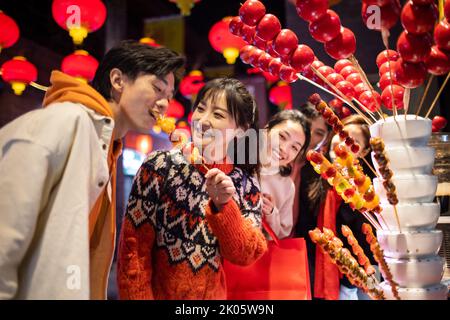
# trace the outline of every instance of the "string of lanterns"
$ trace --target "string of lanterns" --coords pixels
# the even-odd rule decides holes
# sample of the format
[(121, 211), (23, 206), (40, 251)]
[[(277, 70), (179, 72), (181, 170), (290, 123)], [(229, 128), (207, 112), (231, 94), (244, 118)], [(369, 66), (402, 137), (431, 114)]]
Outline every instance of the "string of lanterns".
[[(75, 45), (81, 45), (88, 34), (97, 30), (102, 27), (106, 19), (107, 12), (105, 6), (101, 0), (54, 0), (52, 4), (52, 14), (55, 21), (60, 27), (68, 31)], [(37, 68), (23, 56), (17, 56), (5, 62), (1, 67), (0, 72), (3, 80), (11, 85), (13, 92), (17, 95), (21, 95), (28, 85), (45, 91), (47, 87), (37, 84)], [(62, 60), (61, 69), (63, 72), (74, 77), (83, 82), (87, 83), (93, 79), (99, 62), (85, 50), (75, 50), (75, 52), (67, 56)], [(16, 43), (20, 35), (19, 29), (15, 21), (0, 10), (0, 53), (1, 49), (10, 47)]]
[[(101, 0), (54, 0), (52, 4), (52, 15), (57, 24), (68, 32), (75, 46), (80, 46), (89, 34), (98, 30), (104, 25), (108, 13), (104, 4)], [(37, 85), (37, 68), (24, 57), (18, 56), (2, 64), (0, 71), (3, 80), (11, 85), (13, 92), (17, 95), (21, 95), (26, 88), (30, 84), (39, 89), (46, 90), (46, 86)], [(241, 38), (234, 35), (228, 30), (231, 17), (226, 17), (213, 25), (210, 30), (208, 38), (211, 45), (215, 50), (223, 54), (228, 64), (234, 64), (239, 54), (239, 50), (246, 44)], [(77, 50), (63, 58), (61, 65), (61, 71), (86, 83), (93, 80), (99, 62), (85, 50)], [(19, 27), (13, 19), (0, 11), (0, 46), (0, 50), (13, 46), (18, 40), (20, 36)], [(193, 70), (180, 82), (180, 92), (186, 99), (193, 99), (205, 83), (204, 77), (201, 71)], [(172, 100), (169, 105), (168, 115), (178, 119), (184, 116), (184, 106), (176, 100)], [(180, 1), (170, 0), (177, 3), (183, 14), (188, 14), (187, 8), (192, 8), (197, 1)], [(273, 88), (269, 96), (278, 96), (280, 92), (286, 92), (288, 86), (281, 84)], [(156, 47), (161, 46), (154, 39), (146, 37), (139, 40), (143, 43)], [(289, 103), (280, 102), (274, 98), (279, 106), (289, 106)]]
[[(80, 47), (89, 34), (99, 29), (104, 25), (107, 14), (106, 8), (101, 0), (54, 0), (52, 4), (52, 15), (57, 24), (68, 32), (75, 46)], [(38, 72), (37, 68), (23, 56), (16, 56), (4, 63), (0, 69), (0, 73), (3, 80), (11, 85), (14, 94), (21, 95), (29, 84), (44, 91), (48, 88), (36, 83)], [(79, 49), (63, 58), (61, 65), (61, 71), (85, 83), (92, 81), (98, 68), (99, 62), (85, 50)], [(16, 22), (0, 10), (0, 50), (13, 46), (18, 40), (20, 36), (20, 31)], [(190, 72), (193, 79), (183, 79), (184, 96), (195, 96), (204, 84), (204, 78), (200, 71)], [(184, 105), (172, 98), (166, 116), (174, 120), (183, 118), (185, 113)], [(133, 148), (144, 154), (152, 149), (152, 140), (150, 135), (137, 135)], [(182, 130), (189, 138), (191, 134), (189, 124), (185, 121), (178, 121), (176, 128)], [(153, 47), (161, 47), (153, 38), (145, 37), (139, 41)], [(153, 132), (161, 131), (156, 125)]]

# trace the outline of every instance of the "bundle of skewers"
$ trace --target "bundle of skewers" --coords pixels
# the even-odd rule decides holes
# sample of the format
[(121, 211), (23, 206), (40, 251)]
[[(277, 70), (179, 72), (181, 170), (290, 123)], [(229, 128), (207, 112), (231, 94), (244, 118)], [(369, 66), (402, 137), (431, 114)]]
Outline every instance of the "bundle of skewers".
[[(309, 100), (316, 108), (333, 128), (334, 133), (338, 135), (342, 143), (335, 146), (336, 159), (333, 164), (322, 154), (313, 150), (309, 151), (307, 155), (307, 159), (312, 165), (315, 171), (328, 181), (328, 182), (351, 208), (362, 213), (371, 224), (377, 229), (383, 229), (373, 214), (376, 214), (382, 218), (382, 210), (379, 204), (380, 202), (379, 196), (375, 194), (374, 188), (370, 179), (363, 171), (358, 159), (356, 156), (361, 147), (349, 135), (338, 118), (334, 113), (320, 97), (318, 94), (313, 94)], [(389, 191), (395, 198), (395, 185), (394, 189)], [(375, 174), (375, 170), (372, 168)]]
[[(369, 259), (365, 254), (362, 248), (354, 236), (352, 231), (348, 226), (342, 225), (342, 233), (345, 237), (353, 252), (345, 248), (342, 241), (334, 235), (333, 231), (324, 227), (322, 233), (319, 228), (309, 231), (309, 235), (313, 242), (317, 244), (321, 249), (323, 253), (328, 255), (339, 270), (343, 274), (349, 279), (350, 283), (360, 288), (374, 300), (381, 300), (385, 299), (384, 292), (379, 286), (379, 280), (375, 277), (376, 270), (371, 264)], [(362, 231), (366, 236), (366, 240), (375, 259), (379, 265), (381, 273), (385, 280), (389, 282), (394, 297), (398, 300), (400, 300), (398, 293), (398, 284), (392, 279), (392, 274), (384, 258), (383, 251), (379, 245), (370, 225), (368, 224), (363, 224)], [(352, 253), (357, 257), (355, 258), (352, 254)]]
[[(333, 231), (324, 227), (322, 233), (317, 227), (316, 229), (309, 231), (310, 239), (320, 247), (323, 252), (329, 256), (334, 264), (338, 267), (339, 271), (349, 279), (350, 283), (360, 288), (374, 300), (384, 300), (385, 298), (383, 291), (379, 286), (379, 283), (375, 276), (375, 270), (364, 253), (356, 240), (351, 233), (347, 233), (349, 240), (352, 244), (352, 249), (354, 253), (358, 257), (358, 261), (348, 249), (344, 248), (342, 241), (334, 235)], [(344, 230), (348, 232), (348, 227)]]

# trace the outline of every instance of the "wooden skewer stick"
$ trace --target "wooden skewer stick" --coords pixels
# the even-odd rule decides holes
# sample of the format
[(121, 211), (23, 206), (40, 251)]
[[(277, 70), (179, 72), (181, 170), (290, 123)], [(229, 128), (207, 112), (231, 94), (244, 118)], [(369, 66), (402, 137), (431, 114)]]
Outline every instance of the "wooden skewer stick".
[(302, 74), (298, 73), (297, 75), (300, 80), (305, 81), (322, 90), (331, 95), (332, 95), (340, 100), (345, 103), (347, 103), (347, 101), (335, 93), (327, 89), (319, 84), (303, 76)]
[(388, 66), (390, 78), (390, 90), (392, 102), (392, 108), (395, 122), (396, 120), (396, 116), (398, 115), (397, 111), (397, 107), (395, 103), (394, 95), (393, 90), (393, 83), (391, 66), (391, 62), (392, 61), (388, 60)]
[(388, 231), (391, 231), (388, 224), (387, 223), (383, 216), (381, 212), (377, 215), (379, 215), (384, 224), (387, 228)]
[(369, 168), (375, 175), (375, 176), (379, 178), (379, 176), (376, 171), (370, 163), (363, 157), (359, 158), (362, 159)]
[(33, 87), (43, 91), (47, 91), (48, 89), (48, 87), (46, 86), (40, 85), (35, 82), (31, 82), (28, 84)]
[(369, 125), (373, 124), (371, 120), (364, 115), (345, 95), (339, 90), (329, 81), (315, 68), (311, 65), (310, 67), (313, 72), (322, 80), (333, 89), (336, 93), (340, 95), (347, 105), (348, 105), (356, 112), (365, 119), (365, 120)]
[(401, 229), (400, 222), (397, 209), (396, 205), (394, 205), (394, 211), (396, 219), (398, 226), (399, 232), (402, 233)]
[(441, 21), (444, 17), (444, 0), (438, 0), (439, 17), (439, 21)]
[[(351, 61), (353, 65), (358, 71), (362, 77), (363, 81), (364, 81), (366, 86), (372, 93), (372, 96), (375, 91), (375, 90), (369, 80), (367, 75), (360, 65), (358, 61), (354, 55), (353, 55), (348, 59)], [(384, 116), (382, 112), (381, 111), (381, 105), (379, 105), (377, 100), (375, 99), (374, 99), (377, 105), (377, 110), (376, 110), (381, 119), (385, 120), (384, 119)]]
[(419, 115), (426, 97), (430, 87), (433, 79), (434, 79), (434, 75), (431, 75), (428, 80), (427, 84), (421, 99), (418, 110), (416, 112), (416, 120), (418, 116)]
[[(343, 98), (339, 95), (331, 91), (311, 80), (298, 73), (297, 75), (300, 80), (305, 81), (328, 93), (336, 98), (349, 105), (350, 106), (348, 99), (344, 96), (346, 98)], [(355, 100), (358, 102), (360, 101)], [(375, 118), (374, 120), (376, 121)]]
[(363, 215), (372, 225), (374, 227), (378, 230), (382, 230), (382, 228), (379, 224), (379, 223), (375, 221), (372, 217), (365, 212), (362, 213)]
[[(378, 219), (372, 211), (368, 212), (369, 216), (371, 216), (378, 225), (381, 231), (382, 229), (383, 231), (383, 228), (379, 222)], [(384, 223), (386, 222), (383, 219)]]
[[(392, 108), (394, 117), (394, 121), (396, 121), (397, 110), (394, 99), (393, 90), (392, 70), (391, 69), (391, 62), (389, 58), (389, 53), (388, 55), (388, 61), (387, 59), (390, 78), (390, 86), (391, 90)], [(382, 32), (381, 33), (382, 37), (382, 41), (384, 45), (386, 50), (389, 50), (389, 39), (390, 33), (388, 29), (382, 28)]]
[(444, 89), (450, 77), (450, 73), (448, 73), (444, 81), (435, 97), (435, 98), (428, 111), (425, 116), (425, 118), (427, 118), (433, 109), (437, 102), (440, 95)]
[(411, 89), (409, 88), (405, 88), (403, 102), (404, 106), (404, 110), (405, 122), (407, 117), (407, 112), (409, 108), (410, 96)]
[(375, 123), (377, 120), (372, 112), (365, 107), (362, 103), (355, 98), (353, 98), (353, 101), (355, 101), (355, 103), (359, 105), (363, 110), (367, 110), (366, 111), (369, 115), (374, 121)]

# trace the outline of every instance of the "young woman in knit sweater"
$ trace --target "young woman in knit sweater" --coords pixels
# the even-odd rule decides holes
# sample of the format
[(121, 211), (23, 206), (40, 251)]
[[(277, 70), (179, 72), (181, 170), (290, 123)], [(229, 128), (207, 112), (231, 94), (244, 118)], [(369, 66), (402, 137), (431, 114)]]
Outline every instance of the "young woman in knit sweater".
[[(121, 232), (118, 256), (118, 284), (120, 299), (226, 299), (225, 276), (222, 265), (222, 258), (239, 265), (249, 265), (258, 259), (267, 249), (266, 241), (261, 231), (261, 211), (260, 190), (257, 178), (260, 166), (258, 156), (253, 163), (231, 165), (237, 154), (236, 146), (244, 137), (230, 137), (224, 133), (230, 130), (244, 132), (249, 129), (257, 130), (258, 116), (255, 100), (239, 80), (222, 78), (209, 81), (199, 93), (193, 107), (193, 145), (202, 150), (205, 162), (192, 164), (189, 156), (178, 150), (154, 152), (145, 160), (135, 178)], [(247, 150), (239, 150), (241, 155)]]
[(273, 116), (266, 126), (267, 132), (267, 151), (266, 160), (261, 171), (261, 188), (263, 203), (263, 216), (279, 239), (288, 237), (291, 233), (293, 226), (293, 205), (295, 193), (295, 187), (290, 175), (292, 163), (299, 157), (303, 157), (310, 141), (310, 127), (305, 117), (298, 110), (284, 110)]

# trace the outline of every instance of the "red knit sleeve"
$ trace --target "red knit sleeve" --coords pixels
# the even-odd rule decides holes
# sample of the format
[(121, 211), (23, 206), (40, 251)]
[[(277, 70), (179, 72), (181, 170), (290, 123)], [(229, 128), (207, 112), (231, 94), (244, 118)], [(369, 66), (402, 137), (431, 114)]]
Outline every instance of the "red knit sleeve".
[(153, 299), (153, 294), (151, 285), (152, 273), (151, 251), (155, 240), (155, 233), (153, 227), (148, 223), (136, 229), (129, 217), (124, 219), (122, 227), (118, 250), (117, 277), (119, 293), (119, 299), (132, 300)]
[(212, 204), (211, 199), (209, 203), (206, 207), (206, 214), (207, 220), (213, 232), (218, 239), (221, 254), (224, 258), (237, 265), (247, 265), (251, 264), (259, 258), (267, 249), (267, 243), (265, 238), (260, 229), (254, 226), (251, 220), (243, 217), (239, 208), (235, 201), (231, 199), (223, 208), (219, 213), (213, 213)]
[(153, 222), (155, 219), (156, 209), (161, 195), (162, 181), (167, 173), (166, 162), (167, 153), (161, 152), (153, 152), (142, 165), (135, 177), (131, 190), (120, 234), (118, 250), (117, 277), (119, 293), (120, 299), (153, 299), (152, 284), (152, 251), (155, 244), (155, 230)]

